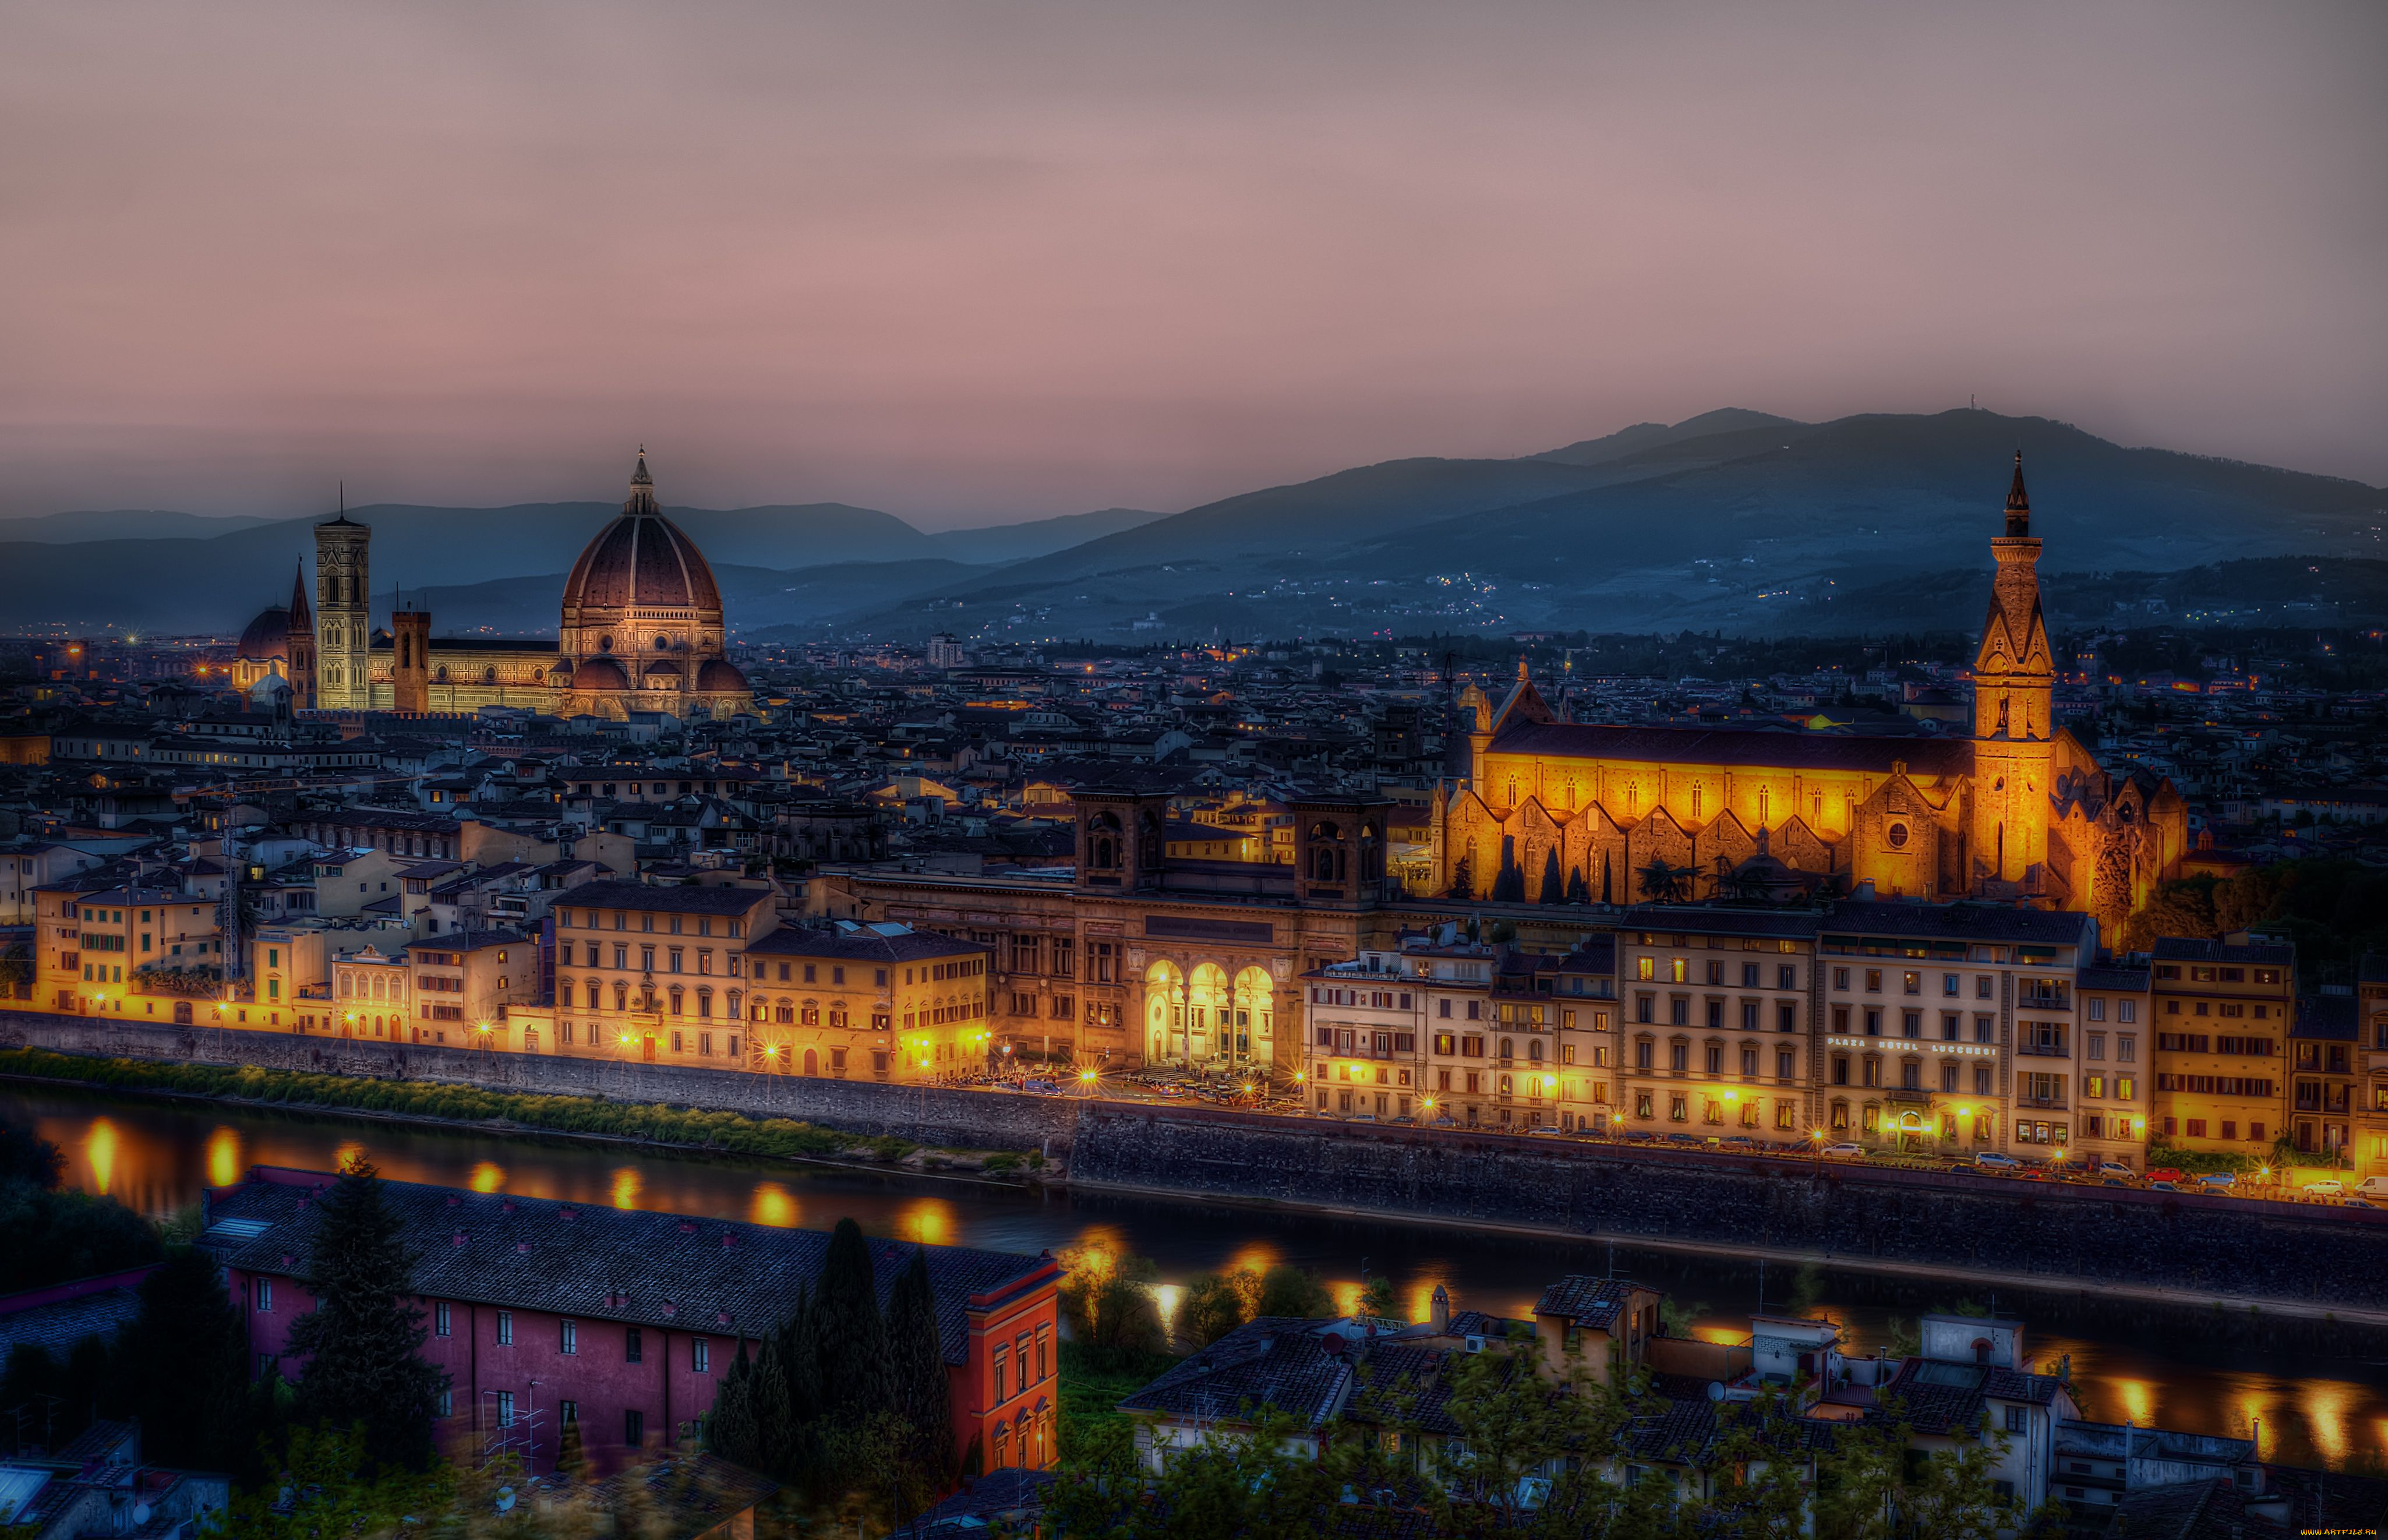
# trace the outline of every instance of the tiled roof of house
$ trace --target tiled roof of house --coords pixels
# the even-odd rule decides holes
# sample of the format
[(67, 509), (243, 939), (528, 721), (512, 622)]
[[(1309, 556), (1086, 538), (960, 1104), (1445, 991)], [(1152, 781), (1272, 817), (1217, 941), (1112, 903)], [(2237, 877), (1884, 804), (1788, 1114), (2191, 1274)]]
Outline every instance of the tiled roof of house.
[(1873, 1417), (1899, 1419), (1922, 1433), (1942, 1434), (1981, 1427), (1990, 1400), (2050, 1406), (2060, 1385), (2055, 1377), (2015, 1370), (2001, 1366), (1948, 1362), (1920, 1358), (1908, 1358), (1888, 1384), (1880, 1389)]
[[(466, 1301), (688, 1331), (758, 1335), (781, 1321), (794, 1285), (818, 1277), (830, 1245), (830, 1234), (385, 1180), (381, 1186), (413, 1262), (413, 1291), (423, 1298)], [(336, 1181), (332, 1174), (257, 1170), (238, 1187), (211, 1192), (202, 1241), (230, 1268), (297, 1279), (305, 1277), (319, 1205), (312, 1200)], [(882, 1305), (916, 1249), (926, 1251), (947, 1362), (964, 1361), (967, 1297), (1003, 1291), (1052, 1265), (1048, 1258), (954, 1246), (919, 1246), (875, 1238), (869, 1242)]]
[(1635, 1290), (1645, 1287), (1628, 1280), (1594, 1278), (1588, 1275), (1569, 1275), (1546, 1288), (1534, 1307), (1535, 1316), (1557, 1316), (1577, 1325), (1605, 1331), (1609, 1330)]
[(1860, 932), (1884, 935), (2011, 941), (2064, 945), (2080, 943), (2090, 923), (2089, 917), (2078, 913), (1982, 904), (1935, 904), (1845, 901), (1833, 906), (1822, 928), (1828, 933)]
[(1353, 1355), (1330, 1349), (1327, 1322), (1289, 1317), (1259, 1317), (1196, 1353), (1119, 1404), (1120, 1410), (1189, 1419), (1213, 1419), (1238, 1416), (1248, 1408), (1271, 1407), (1307, 1430), (1318, 1427), (1338, 1411), (1353, 1382)]
[(1920, 735), (1870, 736), (1744, 729), (1596, 725), (1551, 721), (1522, 724), (1501, 733), (1492, 743), (1490, 753), (1685, 765), (1757, 766), (1788, 769), (1848, 769), (1889, 774), (1901, 762), (1912, 776), (1955, 776), (1970, 773), (1975, 758), (1970, 739)]
[(819, 930), (798, 926), (781, 926), (748, 947), (749, 957), (803, 957), (880, 962), (899, 962), (962, 955), (992, 956), (993, 948), (932, 932), (903, 931), (892, 935), (869, 926), (847, 930)]
[(759, 903), (770, 903), (772, 896), (768, 888), (706, 885), (659, 885), (627, 880), (603, 880), (581, 885), (559, 895), (555, 902), (566, 907), (734, 916), (746, 914)]
[(2287, 943), (2262, 942), (2246, 944), (2234, 944), (2202, 938), (2158, 938), (2152, 952), (2156, 961), (2188, 961), (2288, 965), (2293, 959), (2294, 948)]
[[(134, 1286), (130, 1283), (12, 1309), (12, 1301), (0, 1300), (0, 1364), (21, 1346), (40, 1348), (61, 1364), (76, 1343), (91, 1337), (110, 1339), (140, 1313), (140, 1299)], [(32, 1292), (39, 1295), (56, 1292), (46, 1290)]]
[(2353, 1041), (2359, 1036), (2360, 1018), (2357, 999), (2350, 995), (2302, 995), (2297, 1001), (2292, 1037), (2300, 1038)]

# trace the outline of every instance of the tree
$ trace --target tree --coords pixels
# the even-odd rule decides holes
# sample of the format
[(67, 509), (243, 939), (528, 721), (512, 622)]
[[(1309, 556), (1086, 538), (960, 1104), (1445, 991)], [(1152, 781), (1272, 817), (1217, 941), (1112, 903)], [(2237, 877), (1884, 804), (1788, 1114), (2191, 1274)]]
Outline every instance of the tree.
[(210, 1255), (179, 1246), (144, 1280), (139, 1291), (141, 1311), (124, 1329), (116, 1344), (116, 1404), (142, 1423), (145, 1458), (171, 1467), (231, 1471), (245, 1469), (255, 1457), (248, 1371), (248, 1343), (241, 1312), (233, 1303)]
[(898, 1279), (891, 1297), (888, 1326), (895, 1409), (908, 1426), (906, 1469), (916, 1477), (923, 1496), (942, 1491), (952, 1483), (954, 1456), (948, 1378), (925, 1248), (916, 1248), (909, 1265)]
[(302, 1422), (333, 1431), (362, 1425), (371, 1458), (418, 1472), (430, 1466), (436, 1400), (449, 1378), (419, 1356), (427, 1333), (421, 1311), (409, 1304), (413, 1261), (400, 1241), (398, 1217), (387, 1203), (376, 1169), (362, 1157), (347, 1165), (331, 1190), (320, 1200), (306, 1282), (316, 1308), (298, 1317), (286, 1340), (287, 1355), (306, 1363), (298, 1387), (298, 1414)]
[(1541, 904), (1555, 905), (1562, 902), (1566, 896), (1566, 887), (1559, 863), (1557, 851), (1555, 846), (1547, 850), (1538, 897)]
[(0, 1293), (14, 1292), (68, 1279), (124, 1270), (159, 1260), (164, 1249), (155, 1230), (137, 1214), (108, 1197), (95, 1197), (72, 1189), (52, 1190), (27, 1179), (0, 1181), (0, 1234), (8, 1240), (0, 1249)]
[(1333, 1297), (1314, 1274), (1291, 1264), (1281, 1263), (1268, 1268), (1263, 1276), (1253, 1309), (1253, 1316), (1306, 1318), (1326, 1318), (1335, 1314)]
[(1671, 865), (1662, 858), (1655, 858), (1637, 872), (1639, 892), (1645, 900), (1662, 903), (1683, 902), (1689, 895), (1691, 881), (1695, 875), (1694, 869)]
[(885, 1325), (878, 1304), (870, 1246), (854, 1219), (842, 1217), (833, 1232), (814, 1300), (822, 1412), (834, 1417), (862, 1418), (890, 1407), (889, 1356)]
[(64, 1155), (57, 1144), (14, 1124), (0, 1124), (0, 1181), (23, 1181), (44, 1190), (56, 1190), (63, 1179)]
[(730, 1462), (759, 1470), (765, 1467), (758, 1437), (753, 1405), (754, 1368), (745, 1338), (741, 1334), (737, 1353), (722, 1381), (705, 1423), (705, 1441), (708, 1451)]
[(1474, 897), (1474, 878), (1472, 869), (1472, 857), (1463, 854), (1454, 867), (1447, 897), (1464, 899)]
[(1523, 871), (1515, 863), (1508, 841), (1505, 839), (1502, 864), (1495, 877), (1490, 897), (1493, 903), (1523, 903), (1525, 899), (1525, 880)]
[(1566, 895), (1566, 903), (1588, 905), (1592, 900), (1589, 885), (1581, 867), (1577, 867), (1570, 870)]
[(441, 1513), (452, 1505), (454, 1466), (439, 1461), (421, 1474), (375, 1459), (369, 1436), (361, 1429), (293, 1429), (273, 1478), (236, 1492), (222, 1532), (249, 1540), (324, 1540), (328, 1536), (382, 1535), (399, 1533), (405, 1517)]
[(1392, 1318), (1399, 1305), (1397, 1290), (1391, 1279), (1380, 1275), (1364, 1276), (1359, 1304), (1359, 1314), (1382, 1319)]
[(1207, 1346), (1235, 1330), (1251, 1317), (1245, 1295), (1230, 1279), (1215, 1274), (1203, 1274), (1188, 1284), (1177, 1316), (1179, 1337), (1194, 1347)]
[(1159, 1272), (1149, 1259), (1098, 1244), (1066, 1250), (1061, 1257), (1066, 1272), (1058, 1292), (1061, 1308), (1077, 1341), (1087, 1347), (1089, 1361), (1099, 1367), (1137, 1363), (1163, 1348), (1166, 1338), (1150, 1288)]

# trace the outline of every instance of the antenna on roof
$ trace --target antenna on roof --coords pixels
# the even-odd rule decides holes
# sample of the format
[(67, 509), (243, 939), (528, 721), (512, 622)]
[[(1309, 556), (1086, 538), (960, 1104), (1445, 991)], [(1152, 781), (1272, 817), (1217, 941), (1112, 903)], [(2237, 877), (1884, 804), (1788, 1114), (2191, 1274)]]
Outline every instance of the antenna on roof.
[(345, 486), (344, 477), (337, 482), (338, 490), (339, 511), (340, 516), (345, 517)]

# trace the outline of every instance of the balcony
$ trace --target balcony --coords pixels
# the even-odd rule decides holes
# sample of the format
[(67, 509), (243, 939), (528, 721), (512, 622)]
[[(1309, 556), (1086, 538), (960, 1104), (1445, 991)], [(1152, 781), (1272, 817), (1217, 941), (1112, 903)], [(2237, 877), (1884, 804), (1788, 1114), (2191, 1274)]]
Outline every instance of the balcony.
[(1925, 1088), (1901, 1087), (1886, 1088), (1883, 1093), (1884, 1101), (1895, 1104), (1930, 1105), (1935, 1093)]

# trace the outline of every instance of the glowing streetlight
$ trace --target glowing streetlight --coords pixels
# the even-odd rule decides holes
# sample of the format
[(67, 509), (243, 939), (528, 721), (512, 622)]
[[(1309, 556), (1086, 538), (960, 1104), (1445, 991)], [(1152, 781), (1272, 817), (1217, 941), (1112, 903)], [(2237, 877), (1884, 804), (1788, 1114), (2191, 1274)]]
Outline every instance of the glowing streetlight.
[[(1543, 1086), (1546, 1090), (1555, 1090), (1558, 1083), (1555, 1075), (1546, 1075), (1543, 1077)], [(1730, 1095), (1727, 1100), (1731, 1100)]]
[(1098, 1075), (1096, 1071), (1090, 1068), (1081, 1071), (1078, 1077), (1082, 1084), (1091, 1085), (1096, 1082)]

